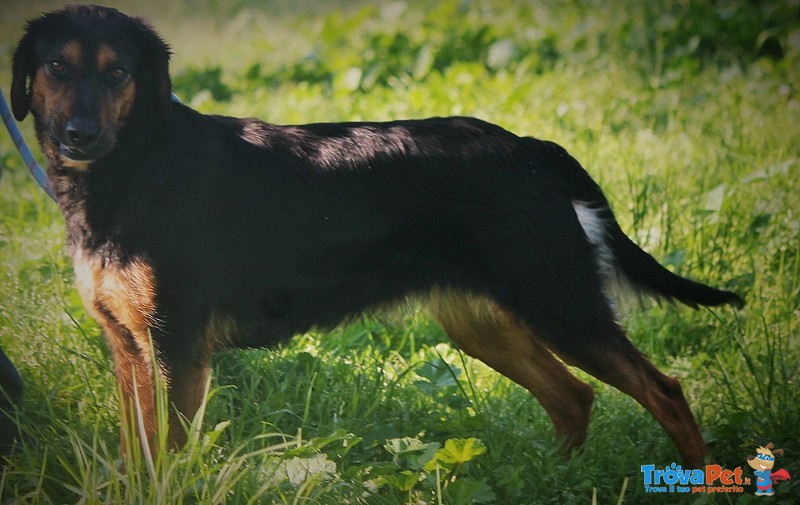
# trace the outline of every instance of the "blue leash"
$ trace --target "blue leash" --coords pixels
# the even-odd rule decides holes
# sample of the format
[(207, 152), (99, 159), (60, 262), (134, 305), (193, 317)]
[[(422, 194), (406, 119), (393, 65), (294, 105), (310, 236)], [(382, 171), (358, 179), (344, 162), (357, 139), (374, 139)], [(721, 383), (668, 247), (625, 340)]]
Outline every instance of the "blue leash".
[[(17, 149), (30, 172), (38, 184), (54, 202), (56, 199), (55, 194), (48, 180), (45, 172), (35, 159), (14, 120), (10, 109), (6, 101), (1, 88), (0, 91), (0, 115)], [(179, 99), (173, 92), (172, 97), (173, 101), (180, 103)], [(0, 178), (2, 175), (2, 163), (0, 163)]]
[(0, 115), (17, 149), (30, 172), (39, 185), (48, 195), (54, 202), (56, 199), (52, 188), (50, 185), (45, 172), (35, 159), (27, 145), (19, 129), (14, 121), (10, 110), (1, 89), (0, 90)]

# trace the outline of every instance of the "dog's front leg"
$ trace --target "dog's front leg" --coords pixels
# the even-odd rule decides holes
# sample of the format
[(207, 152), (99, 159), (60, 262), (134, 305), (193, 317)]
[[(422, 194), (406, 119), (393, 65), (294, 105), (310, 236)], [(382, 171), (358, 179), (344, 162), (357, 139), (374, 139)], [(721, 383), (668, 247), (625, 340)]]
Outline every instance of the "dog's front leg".
[(137, 337), (120, 328), (104, 325), (104, 336), (112, 352), (119, 393), (120, 429), (121, 446), (123, 455), (128, 455), (134, 446), (127, 445), (133, 441), (141, 440), (143, 450), (154, 456), (157, 450), (158, 421), (157, 417), (155, 392), (156, 380), (163, 379), (163, 374), (156, 365), (150, 345), (139, 345), (150, 342), (146, 335)]
[(112, 354), (119, 389), (121, 440), (124, 455), (130, 447), (128, 440), (131, 436), (143, 440), (142, 449), (154, 455), (157, 445), (158, 427), (155, 396), (156, 380), (165, 381), (168, 377), (164, 368), (154, 356), (155, 333), (160, 323), (156, 315), (155, 290), (155, 278), (149, 263), (140, 258), (135, 258), (123, 264), (90, 249), (78, 248), (73, 253), (76, 286), (88, 311), (101, 326), (107, 343)]
[(179, 449), (187, 443), (187, 432), (183, 423), (191, 424), (205, 397), (210, 373), (208, 361), (197, 363), (178, 363), (170, 367), (168, 387), (169, 397), (169, 432), (168, 441), (170, 448)]
[[(137, 344), (150, 342), (142, 338), (128, 338), (124, 335), (115, 334), (113, 330), (106, 329), (106, 338), (114, 356), (115, 370), (120, 392), (121, 443), (124, 452), (128, 450), (128, 437), (142, 441), (142, 449), (154, 456), (166, 441), (166, 449), (179, 449), (187, 442), (187, 432), (184, 423), (191, 423), (205, 396), (210, 370), (207, 362), (189, 364), (177, 360), (168, 352), (160, 352), (154, 357), (156, 346), (141, 346)], [(168, 426), (159, 426), (157, 394), (157, 380), (167, 393)], [(154, 332), (153, 339), (157, 338), (158, 332)], [(166, 434), (162, 433), (163, 428), (168, 430)]]

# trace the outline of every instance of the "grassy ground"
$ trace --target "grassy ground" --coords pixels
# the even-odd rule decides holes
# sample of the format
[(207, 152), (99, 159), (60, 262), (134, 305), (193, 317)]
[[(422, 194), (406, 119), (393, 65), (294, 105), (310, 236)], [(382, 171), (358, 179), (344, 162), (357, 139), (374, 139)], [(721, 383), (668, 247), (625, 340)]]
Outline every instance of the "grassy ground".
[[(385, 3), (321, 2), (174, 2), (165, 7), (151, 0), (118, 3), (123, 10), (147, 17), (174, 46), (174, 89), (183, 100), (206, 112), (254, 116), (278, 123), (395, 118), (458, 114), (478, 116), (514, 131), (557, 141), (577, 157), (606, 190), (624, 230), (673, 270), (746, 295), (746, 309), (692, 310), (682, 307), (633, 304), (624, 321), (633, 341), (665, 371), (679, 377), (717, 463), (753, 477), (745, 457), (770, 440), (787, 451), (775, 467), (787, 468), (796, 480), (779, 485), (774, 503), (800, 502), (800, 337), (800, 146), (797, 123), (800, 112), (800, 9), (796, 2), (602, 2), (598, 1)], [(589, 438), (582, 451), (565, 464), (555, 456), (557, 445), (544, 411), (520, 388), (460, 353), (425, 315), (411, 308), (393, 317), (364, 318), (328, 334), (309, 333), (276, 350), (223, 353), (216, 357), (209, 402), (188, 450), (120, 469), (115, 390), (108, 351), (73, 289), (71, 266), (64, 253), (62, 217), (26, 173), (7, 136), (1, 135), (3, 177), (0, 188), (0, 343), (25, 378), (26, 393), (17, 413), (24, 438), (0, 477), (0, 503), (593, 503), (748, 503), (756, 500), (752, 484), (741, 495), (646, 495), (640, 465), (668, 466), (678, 458), (662, 429), (634, 401), (578, 372), (598, 392)], [(7, 61), (25, 19), (56, 4), (32, 1), (2, 7), (0, 50)], [(0, 76), (6, 92), (10, 69), (3, 64)]]

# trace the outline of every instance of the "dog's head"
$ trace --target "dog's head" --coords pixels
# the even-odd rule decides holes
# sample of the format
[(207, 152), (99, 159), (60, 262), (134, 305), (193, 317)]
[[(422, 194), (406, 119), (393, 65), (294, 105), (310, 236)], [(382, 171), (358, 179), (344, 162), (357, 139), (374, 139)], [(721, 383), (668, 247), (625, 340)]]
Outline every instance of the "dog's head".
[(31, 112), (35, 120), (40, 140), (48, 154), (59, 157), (64, 164), (84, 165), (109, 153), (117, 142), (118, 135), (133, 112), (150, 116), (153, 122), (163, 121), (170, 111), (171, 84), (169, 74), (169, 48), (149, 26), (139, 19), (129, 17), (114, 9), (96, 6), (72, 5), (31, 20), (14, 53), (11, 101), (14, 116), (21, 121)]

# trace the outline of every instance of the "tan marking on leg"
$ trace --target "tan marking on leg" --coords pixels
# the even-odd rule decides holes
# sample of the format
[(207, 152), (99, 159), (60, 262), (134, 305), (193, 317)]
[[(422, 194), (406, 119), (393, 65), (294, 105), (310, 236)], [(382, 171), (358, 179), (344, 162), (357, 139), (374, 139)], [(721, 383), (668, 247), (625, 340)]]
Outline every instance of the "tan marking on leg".
[[(151, 452), (156, 450), (157, 419), (154, 393), (156, 376), (166, 383), (169, 378), (163, 369), (155, 370), (150, 341), (150, 330), (157, 325), (155, 310), (155, 280), (152, 270), (145, 261), (136, 258), (125, 265), (112, 263), (104, 266), (100, 256), (79, 248), (73, 255), (76, 286), (90, 315), (97, 320), (103, 329), (104, 336), (113, 355), (115, 371), (120, 389), (120, 417), (123, 442), (127, 433), (139, 433), (137, 421), (141, 421)], [(140, 413), (141, 418), (134, 416), (134, 412)]]
[(142, 259), (133, 259), (124, 265), (110, 263), (104, 266), (100, 256), (79, 248), (73, 256), (73, 260), (77, 287), (85, 305), (89, 307), (101, 302), (119, 323), (130, 331), (140, 347), (149, 347), (149, 339), (143, 342), (140, 337), (157, 324), (155, 313), (155, 277), (151, 267)]
[(457, 292), (435, 289), (430, 295), (429, 306), (448, 334), (467, 354), (476, 358), (527, 389), (536, 397), (552, 420), (556, 435), (563, 439), (566, 455), (585, 441), (590, 420), (594, 394), (592, 388), (574, 377), (535, 336), (529, 328), (515, 317), (488, 299)]
[[(120, 395), (119, 399), (121, 444), (124, 454), (129, 434), (134, 434), (142, 444), (146, 442), (151, 454), (156, 454), (158, 432), (155, 396), (155, 375), (152, 357), (149, 353), (145, 355), (137, 349), (124, 345), (125, 336), (110, 328), (104, 328), (104, 335), (112, 352), (114, 364)], [(140, 422), (144, 432), (140, 431)]]

